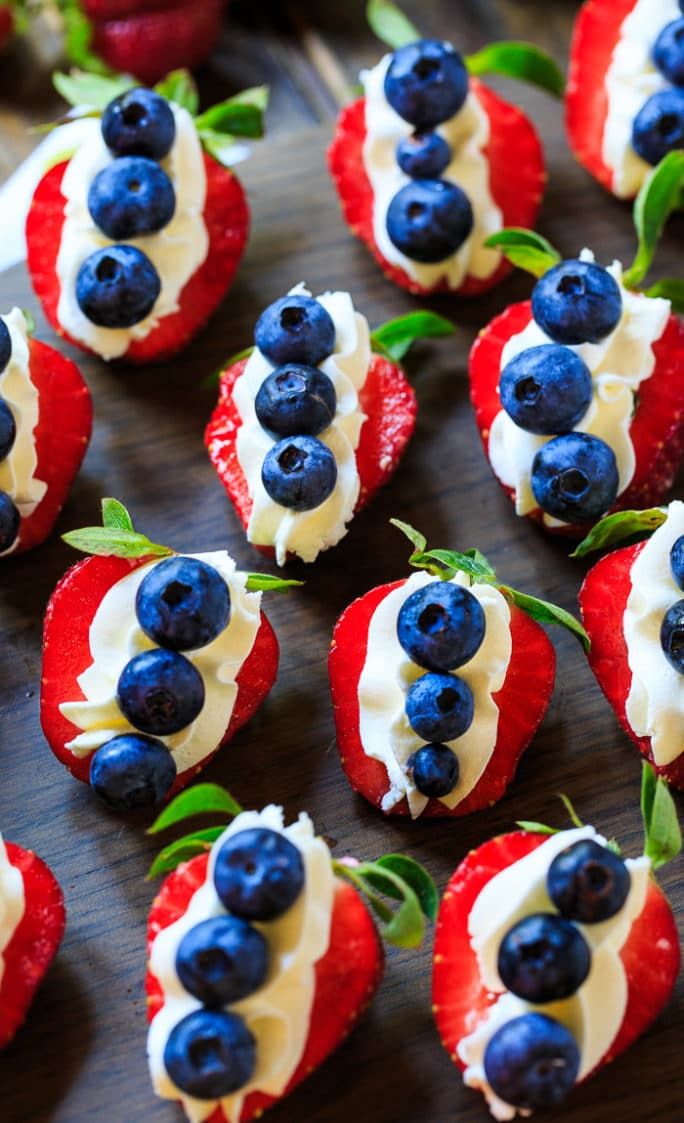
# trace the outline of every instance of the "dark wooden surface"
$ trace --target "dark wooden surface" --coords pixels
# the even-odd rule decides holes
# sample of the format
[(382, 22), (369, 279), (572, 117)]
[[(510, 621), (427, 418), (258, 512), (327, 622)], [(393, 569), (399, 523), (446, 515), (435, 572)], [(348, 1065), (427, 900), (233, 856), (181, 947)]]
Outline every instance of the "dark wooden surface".
[[(353, 524), (347, 538), (312, 567), (292, 566), (292, 574), (307, 577), (306, 589), (266, 605), (282, 645), (281, 675), (265, 707), (204, 774), (228, 785), (248, 807), (281, 801), (290, 815), (305, 807), (340, 852), (372, 857), (401, 848), (425, 862), (441, 887), (468, 850), (521, 817), (564, 823), (556, 792), (567, 791), (584, 818), (637, 854), (641, 843), (638, 756), (619, 730), (574, 640), (555, 633), (559, 662), (556, 692), (542, 730), (528, 751), (508, 795), (494, 809), (467, 819), (413, 824), (384, 819), (351, 793), (338, 765), (324, 661), (335, 618), (355, 595), (406, 573), (404, 540), (387, 523), (394, 514), (422, 528), (433, 545), (484, 549), (508, 582), (573, 608), (584, 568), (512, 512), (485, 463), (467, 399), (467, 352), (478, 329), (508, 302), (527, 295), (530, 284), (520, 275), (477, 305), (444, 298), (434, 304), (460, 325), (453, 339), (418, 349), (409, 364), (421, 407), (416, 437), (394, 481)], [(139, 528), (183, 551), (227, 547), (245, 568), (263, 564), (245, 539), (204, 453), (201, 436), (214, 396), (199, 384), (228, 355), (250, 343), (252, 326), (261, 308), (303, 278), (314, 288), (346, 287), (374, 325), (413, 306), (411, 298), (388, 285), (342, 225), (323, 157), (340, 82), (353, 82), (358, 64), (378, 58), (379, 48), (362, 28), (361, 4), (237, 4), (222, 48), (202, 76), (203, 89), (220, 92), (268, 78), (274, 85), (272, 134), (241, 171), (255, 215), (252, 242), (232, 292), (210, 326), (178, 360), (156, 369), (117, 372), (92, 359), (80, 360), (96, 401), (96, 433), (84, 467), (58, 527), (62, 531), (97, 520), (99, 496), (113, 494), (129, 504)], [(5, 1123), (84, 1123), (97, 1116), (109, 1123), (180, 1123), (181, 1109), (153, 1097), (145, 1064), (144, 936), (146, 916), (155, 888), (143, 878), (157, 846), (143, 835), (144, 824), (113, 817), (51, 757), (37, 720), (41, 621), (46, 598), (74, 555), (56, 538), (32, 554), (3, 564), (0, 576), (0, 826), (7, 838), (37, 850), (50, 863), (64, 888), (68, 913), (67, 936), (23, 1030), (0, 1059), (0, 1119)], [(398, 1123), (485, 1123), (484, 1101), (465, 1089), (440, 1045), (430, 1012), (430, 943), (421, 951), (389, 954), (386, 976), (375, 1002), (346, 1044), (289, 1099), (269, 1113), (273, 1123)], [(639, 1044), (545, 1119), (569, 1122), (673, 1123), (681, 1117), (684, 993), (681, 984), (667, 1011)], [(568, 255), (589, 243), (605, 261), (633, 250), (629, 210), (608, 198), (574, 165), (563, 144), (560, 108), (540, 95), (520, 90), (516, 95), (538, 120), (549, 154), (550, 188), (540, 228)], [(527, 35), (563, 50), (574, 4), (443, 1), (405, 5), (428, 33), (448, 35), (469, 49), (496, 35)], [(0, 70), (3, 173), (26, 147), (17, 123), (23, 118), (39, 119), (55, 109), (44, 74), (27, 70), (23, 47)], [(36, 306), (23, 271), (0, 274), (0, 306)], [(682, 221), (672, 225), (658, 262), (664, 273), (681, 267)], [(661, 878), (682, 920), (682, 861), (668, 867)], [(52, 340), (39, 315), (38, 337)]]

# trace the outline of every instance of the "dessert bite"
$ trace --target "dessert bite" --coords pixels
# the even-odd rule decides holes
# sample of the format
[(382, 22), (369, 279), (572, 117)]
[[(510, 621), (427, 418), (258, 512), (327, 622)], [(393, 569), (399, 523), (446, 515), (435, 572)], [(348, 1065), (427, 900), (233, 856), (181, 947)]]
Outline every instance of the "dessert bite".
[(400, 362), (416, 339), (451, 334), (454, 325), (431, 312), (415, 312), (391, 321), (371, 333), (366, 318), (355, 309), (349, 292), (327, 292), (314, 299), (302, 283), (264, 310), (255, 327), (255, 347), (231, 360), (220, 376), (219, 401), (204, 435), (208, 453), (246, 531), (248, 540), (264, 551), (273, 552), (280, 566), (292, 555), (308, 563), (344, 538), (351, 519), (393, 475), (415, 427), (417, 402)]
[(469, 853), (452, 876), (441, 903), (436, 930), (433, 975), (433, 1009), (442, 1041), (467, 1086), (482, 1092), (495, 1119), (506, 1120), (562, 1105), (575, 1087), (632, 1045), (664, 1008), (674, 987), (681, 957), (674, 914), (651, 872), (680, 852), (681, 838), (674, 804), (663, 785), (645, 765), (643, 795), (646, 835), (644, 856), (623, 859), (616, 844), (574, 818), (575, 829), (557, 831), (536, 823), (520, 823), (523, 830), (495, 837)]
[[(372, 998), (384, 973), (382, 942), (363, 897), (381, 919), (381, 935), (399, 947), (419, 946), (428, 919), (434, 920), (438, 899), (433, 881), (419, 864), (404, 855), (386, 855), (374, 862), (334, 859), (306, 812), (287, 825), (282, 807), (270, 805), (260, 811), (243, 811), (226, 791), (213, 785), (199, 785), (185, 793), (160, 816), (152, 831), (207, 810), (235, 815), (230, 824), (184, 838), (166, 848), (150, 873), (170, 872), (153, 904), (148, 925), (148, 1060), (154, 1090), (164, 1099), (180, 1101), (191, 1121), (211, 1119), (213, 1123), (247, 1123), (288, 1094), (342, 1042)], [(400, 903), (394, 913), (383, 898)]]
[(276, 680), (279, 652), (276, 636), (261, 608), (262, 589), (282, 589), (297, 583), (239, 571), (225, 550), (182, 556), (134, 531), (127, 510), (114, 499), (103, 500), (103, 526), (65, 534), (65, 542), (92, 556), (72, 567), (60, 581), (49, 602), (45, 618), (41, 691), (41, 724), (52, 751), (76, 778), (87, 783), (114, 810), (125, 811), (156, 804), (185, 786), (256, 712)]
[(554, 689), (555, 650), (537, 621), (562, 624), (586, 644), (586, 633), (570, 613), (500, 583), (491, 565), (479, 551), (428, 550), (424, 537), (405, 524), (392, 520), (416, 547), (408, 562), (418, 570), (410, 577), (374, 588), (348, 606), (336, 624), (328, 660), (338, 748), (344, 770), (353, 789), (386, 814), (418, 816), (459, 816), (488, 807), (501, 798), (512, 779), (521, 756), (542, 721)]

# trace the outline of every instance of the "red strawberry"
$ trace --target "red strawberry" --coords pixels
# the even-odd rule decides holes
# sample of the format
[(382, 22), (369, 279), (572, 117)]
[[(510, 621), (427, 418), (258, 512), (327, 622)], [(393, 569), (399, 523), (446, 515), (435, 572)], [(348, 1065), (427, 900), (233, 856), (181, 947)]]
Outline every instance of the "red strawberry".
[[(484, 986), (477, 959), (469, 938), (468, 923), (470, 912), (480, 892), (493, 877), (547, 841), (546, 835), (521, 831), (496, 837), (470, 852), (452, 876), (442, 900), (436, 929), (433, 975), (433, 1009), (442, 1041), (453, 1062), (461, 1069), (465, 1067), (457, 1052), (459, 1044), (481, 1024), (497, 996)], [(597, 1068), (609, 1063), (633, 1043), (659, 1014), (670, 997), (679, 968), (680, 955), (676, 925), (670, 906), (653, 878), (649, 880), (645, 905), (633, 924), (628, 937), (620, 952), (628, 983), (627, 1005), (620, 1029)]]
[[(553, 691), (555, 672), (555, 651), (544, 631), (523, 611), (510, 604), (512, 652), (504, 686), (493, 698), (500, 712), (497, 740), (490, 760), (481, 778), (463, 801), (450, 810), (438, 799), (429, 799), (422, 816), (462, 816), (489, 806), (501, 798), (512, 779), (521, 756), (543, 719)], [(379, 808), (390, 786), (384, 764), (366, 754), (361, 740), (358, 689), (367, 654), (369, 626), (376, 608), (394, 590), (406, 583), (398, 581), (373, 589), (352, 603), (343, 613), (335, 627), (329, 659), (329, 669), (338, 747), (343, 767), (353, 789)], [(391, 814), (409, 815), (408, 802), (404, 799), (392, 808)]]
[[(209, 235), (209, 251), (206, 259), (186, 285), (181, 294), (179, 311), (165, 318), (143, 339), (132, 342), (124, 357), (132, 363), (146, 363), (167, 358), (182, 349), (207, 321), (227, 292), (240, 262), (247, 241), (249, 226), (249, 210), (242, 187), (234, 174), (205, 153), (204, 158), (207, 177), (207, 191), (204, 216)], [(28, 216), (26, 230), (29, 270), (34, 289), (53, 328), (75, 345), (88, 349), (71, 338), (61, 328), (57, 315), (60, 291), (56, 265), (64, 222), (65, 200), (59, 188), (67, 165), (63, 162), (48, 171), (37, 187)]]
[(32, 514), (21, 521), (18, 541), (13, 553), (21, 553), (42, 543), (50, 533), (58, 517), (87, 450), (92, 428), (92, 404), (89, 391), (77, 367), (72, 361), (50, 346), (29, 338), (29, 374), (39, 396), (39, 418), (34, 433), (37, 458), (36, 476), (48, 486), (45, 495)]
[[(684, 384), (679, 376), (684, 352), (684, 324), (673, 314), (662, 336), (653, 346), (656, 362), (653, 374), (641, 383), (630, 430), (636, 458), (635, 474), (628, 488), (618, 498), (611, 511), (652, 505), (660, 502), (671, 487), (684, 452)], [(479, 335), (472, 349), (469, 362), (471, 398), (486, 456), (491, 426), (501, 407), (498, 390), (502, 351), (509, 339), (523, 330), (533, 320), (529, 301), (511, 306), (493, 320)], [(551, 528), (551, 532), (583, 537), (586, 526)], [(542, 523), (542, 512), (536, 508), (528, 517)], [(504, 488), (513, 500), (514, 496), (510, 488)]]
[(12, 11), (9, 7), (2, 5), (0, 8), (0, 50), (5, 46), (12, 33), (14, 25), (14, 21)]
[(21, 871), (24, 888), (25, 909), (21, 919), (2, 955), (4, 969), (0, 983), (0, 1050), (7, 1045), (23, 1022), (36, 992), (56, 953), (62, 938), (65, 926), (65, 911), (61, 888), (48, 867), (33, 853), (11, 843), (5, 843), (10, 864)]
[(621, 548), (602, 558), (587, 574), (579, 595), (582, 618), (592, 643), (588, 658), (600, 686), (615, 712), (622, 727), (656, 771), (674, 786), (684, 789), (684, 752), (667, 766), (658, 766), (653, 759), (650, 737), (638, 737), (631, 727), (626, 715), (626, 706), (632, 680), (623, 625), (623, 619), (632, 586), (631, 568), (644, 547), (644, 542)]
[(637, 0), (587, 0), (578, 14), (573, 32), (566, 100), (566, 127), (570, 144), (579, 162), (609, 191), (613, 192), (613, 171), (604, 163), (602, 151), (604, 128), (608, 110), (608, 101), (605, 80), (624, 20), (635, 7)]
[[(490, 167), (490, 185), (493, 198), (502, 212), (504, 225), (533, 226), (542, 200), (546, 177), (543, 152), (536, 130), (521, 110), (502, 99), (477, 79), (471, 78), (471, 88), (489, 118), (490, 138), (486, 151)], [(373, 195), (363, 162), (363, 147), (366, 135), (365, 101), (362, 97), (342, 110), (328, 155), (329, 167), (339, 195), (344, 216), (353, 233), (366, 243), (388, 278), (401, 287), (415, 293), (449, 290), (445, 282), (430, 290), (422, 287), (401, 269), (390, 264), (379, 251), (373, 235)], [(504, 260), (492, 276), (484, 281), (469, 276), (458, 291), (464, 296), (476, 296), (491, 288), (510, 272), (510, 264)], [(512, 150), (517, 154), (514, 162), (509, 158)]]
[[(308, 1036), (302, 1057), (283, 1094), (287, 1095), (313, 1071), (342, 1042), (373, 997), (382, 977), (384, 958), (382, 945), (366, 907), (356, 890), (349, 884), (337, 881), (328, 950), (315, 966), (316, 984)], [(180, 918), (187, 909), (190, 899), (206, 878), (208, 855), (200, 855), (180, 866), (168, 876), (153, 904), (148, 923), (148, 954), (158, 933)], [(240, 1123), (248, 1123), (274, 1102), (274, 1097), (255, 1092), (247, 1097), (240, 1118)], [(146, 979), (148, 999), (148, 1017), (150, 1022), (164, 1003), (159, 982), (148, 968)], [(208, 1123), (225, 1123), (225, 1113), (218, 1107), (209, 1118)]]
[[(88, 558), (74, 565), (60, 581), (48, 604), (45, 620), (41, 690), (41, 722), (44, 733), (55, 755), (80, 781), (89, 782), (90, 758), (78, 759), (64, 746), (81, 731), (62, 716), (59, 709), (60, 703), (84, 699), (76, 680), (92, 662), (89, 638), (90, 625), (102, 599), (111, 587), (130, 572), (151, 559), (143, 557), (132, 560), (110, 556)], [(254, 714), (270, 690), (276, 678), (279, 650), (275, 633), (263, 613), (255, 642), (237, 677), (238, 692), (229, 725), (223, 738), (196, 766), (178, 774), (168, 795), (173, 794), (192, 780), (195, 776)]]

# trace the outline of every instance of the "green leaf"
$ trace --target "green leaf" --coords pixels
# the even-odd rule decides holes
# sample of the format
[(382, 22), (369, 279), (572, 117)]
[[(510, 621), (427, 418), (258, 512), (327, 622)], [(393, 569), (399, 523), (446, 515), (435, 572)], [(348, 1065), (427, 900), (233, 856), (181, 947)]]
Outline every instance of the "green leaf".
[(185, 109), (193, 116), (197, 113), (199, 106), (199, 97), (196, 85), (191, 73), (185, 69), (177, 69), (168, 74), (164, 79), (155, 86), (155, 90), (166, 99)]
[(498, 232), (485, 239), (485, 247), (498, 248), (511, 263), (539, 278), (561, 261), (561, 256), (547, 240), (535, 232), (520, 228), (511, 227)]
[(261, 86), (246, 90), (212, 107), (196, 118), (196, 126), (201, 136), (206, 133), (224, 136), (257, 139), (263, 137), (263, 116), (268, 103), (268, 86)]
[(147, 556), (168, 556), (174, 552), (168, 547), (153, 543), (144, 535), (134, 532), (112, 528), (94, 526), (66, 533), (62, 537), (63, 541), (73, 548), (87, 554), (102, 556), (113, 556), (125, 558), (137, 558)]
[(645, 290), (645, 295), (652, 298), (663, 298), (669, 300), (675, 313), (684, 314), (684, 280), (676, 278), (665, 278), (655, 283)]
[(374, 350), (381, 348), (383, 353), (394, 361), (401, 362), (415, 341), (420, 339), (444, 337), (454, 333), (455, 325), (447, 319), (428, 310), (419, 310), (411, 312), (389, 321), (377, 328), (371, 335), (371, 344)]
[(220, 383), (221, 377), (225, 371), (236, 363), (250, 357), (255, 349), (253, 344), (230, 357), (218, 371), (214, 372), (201, 381), (201, 387), (209, 389), (217, 387)]
[(684, 181), (684, 151), (674, 151), (667, 154), (642, 186), (634, 205), (634, 221), (638, 238), (638, 249), (633, 264), (623, 275), (623, 282), (626, 287), (634, 289), (641, 283), (651, 267), (657, 245), (669, 216), (680, 205), (680, 195)]
[(650, 764), (643, 762), (642, 771), (641, 807), (645, 833), (644, 853), (651, 861), (654, 870), (658, 869), (677, 856), (682, 850), (682, 835), (674, 801), (665, 781), (658, 777)]
[[(167, 805), (147, 831), (148, 834), (156, 834), (186, 819), (209, 813), (220, 813), (232, 818), (241, 813), (243, 809), (226, 789), (217, 784), (207, 782), (198, 784), (182, 792)], [(224, 825), (220, 830), (226, 829)]]
[(521, 592), (505, 585), (498, 585), (499, 590), (514, 604), (523, 610), (535, 621), (549, 625), (559, 625), (571, 632), (580, 642), (585, 652), (590, 650), (590, 640), (585, 630), (579, 621), (569, 612), (554, 604)]
[(418, 30), (396, 5), (388, 0), (368, 0), (366, 11), (366, 18), (371, 29), (378, 38), (394, 50), (423, 38)]
[(123, 504), (115, 498), (103, 498), (101, 502), (103, 523), (103, 527), (110, 529), (115, 529), (127, 531), (134, 531), (134, 527), (129, 513)]
[(391, 518), (389, 523), (401, 531), (409, 540), (415, 548), (418, 553), (425, 551), (427, 544), (427, 540), (423, 535), (408, 524), (396, 518)]
[(588, 554), (607, 547), (638, 534), (650, 534), (667, 520), (667, 512), (665, 508), (656, 507), (643, 510), (630, 510), (618, 512), (607, 516), (598, 522), (572, 553), (571, 557), (583, 557)]
[(225, 827), (217, 826), (197, 831), (171, 843), (163, 849), (155, 859), (147, 875), (148, 880), (164, 875), (172, 871), (182, 862), (190, 859), (198, 854), (207, 852), (224, 831)]
[(410, 563), (419, 568), (429, 568), (430, 563), (437, 563), (441, 570), (437, 570), (440, 576), (449, 579), (459, 572), (463, 572), (472, 577), (485, 583), (494, 583), (496, 576), (495, 571), (486, 558), (478, 551), (470, 551), (463, 553), (447, 550), (435, 549), (423, 553), (419, 560)]
[(70, 61), (94, 75), (111, 75), (115, 73), (94, 52), (92, 48), (93, 34), (93, 26), (84, 11), (80, 0), (57, 0), (57, 5), (62, 17), (65, 52)]
[(535, 833), (547, 835), (554, 835), (560, 832), (560, 828), (555, 828), (533, 821), (519, 820), (516, 821), (516, 825), (523, 830), (531, 833)]
[(411, 887), (418, 900), (424, 915), (433, 922), (436, 920), (439, 904), (439, 894), (433, 878), (422, 865), (413, 859), (405, 855), (392, 853), (376, 859), (375, 865), (390, 871), (395, 874)]
[(285, 579), (275, 575), (259, 573), (248, 573), (246, 583), (246, 590), (252, 592), (289, 592), (292, 587), (302, 587), (306, 582), (292, 579)]
[[(422, 941), (425, 933), (425, 919), (421, 903), (413, 888), (391, 868), (368, 862), (353, 866), (333, 861), (333, 868), (336, 874), (351, 881), (366, 898), (381, 921), (381, 933), (387, 941), (399, 947), (418, 947)], [(380, 899), (376, 891), (401, 902), (398, 909), (392, 910)]]
[(230, 169), (232, 165), (235, 148), (235, 138), (206, 129), (197, 131), (201, 142), (206, 152), (225, 168)]
[(70, 74), (56, 72), (53, 76), (53, 83), (57, 91), (70, 105), (103, 111), (111, 101), (122, 93), (135, 86), (134, 80), (126, 76), (109, 77), (73, 69)]
[(615, 838), (610, 838), (606, 843), (606, 849), (607, 849), (619, 857), (621, 856), (622, 850), (620, 845)]
[(535, 45), (522, 41), (504, 41), (491, 43), (473, 55), (466, 56), (464, 60), (468, 70), (472, 75), (478, 76), (494, 74), (521, 80), (536, 86), (559, 98), (563, 96), (565, 88), (565, 80), (562, 72), (556, 62), (547, 54)]
[(36, 327), (35, 319), (30, 309), (22, 309), (22, 313), (26, 326), (27, 333), (30, 337), (35, 333)]
[(565, 808), (571, 821), (576, 828), (583, 828), (585, 825), (577, 813), (569, 797), (564, 793), (558, 793), (558, 796)]

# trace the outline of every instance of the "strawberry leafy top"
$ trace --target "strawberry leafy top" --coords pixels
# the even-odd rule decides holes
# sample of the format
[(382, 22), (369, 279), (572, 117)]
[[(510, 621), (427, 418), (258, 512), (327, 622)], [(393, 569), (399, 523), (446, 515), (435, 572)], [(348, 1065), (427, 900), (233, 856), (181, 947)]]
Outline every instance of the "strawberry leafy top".
[(495, 571), (485, 556), (478, 550), (473, 548), (461, 553), (455, 551), (440, 549), (428, 550), (425, 537), (409, 525), (396, 519), (389, 521), (405, 534), (416, 548), (409, 558), (409, 564), (416, 568), (425, 570), (442, 580), (451, 580), (459, 571), (467, 574), (475, 584), (487, 584), (497, 588), (508, 601), (525, 611), (533, 620), (548, 625), (555, 624), (564, 627), (576, 637), (587, 652), (590, 647), (590, 640), (585, 630), (574, 616), (557, 605), (521, 592), (499, 581)]
[[(350, 882), (366, 899), (379, 921), (382, 934), (387, 941), (399, 947), (418, 947), (424, 938), (427, 920), (435, 921), (440, 898), (433, 879), (417, 861), (403, 854), (387, 854), (372, 862), (358, 862), (352, 858), (331, 859), (335, 875)], [(178, 795), (161, 813), (147, 832), (155, 835), (186, 820), (207, 814), (222, 815), (221, 824), (197, 830), (173, 841), (160, 852), (149, 871), (148, 878), (165, 875), (193, 856), (207, 852), (242, 808), (225, 788), (211, 783), (200, 783)], [(394, 909), (384, 898), (399, 904)]]
[[(129, 512), (121, 502), (113, 498), (103, 498), (101, 502), (103, 525), (87, 527), (66, 533), (62, 537), (66, 544), (86, 554), (100, 556), (110, 556), (132, 559), (148, 557), (165, 557), (173, 555), (174, 551), (169, 547), (152, 542), (148, 537), (135, 530)], [(303, 582), (260, 573), (247, 574), (246, 591), (286, 591), (295, 586), (302, 586)]]
[[(465, 65), (471, 75), (480, 76), (495, 74), (526, 81), (559, 98), (563, 96), (565, 85), (563, 74), (554, 60), (535, 45), (520, 41), (493, 42), (472, 55), (463, 56)], [(366, 12), (369, 25), (378, 38), (394, 50), (423, 38), (420, 32), (396, 5), (388, 0), (368, 0)]]

